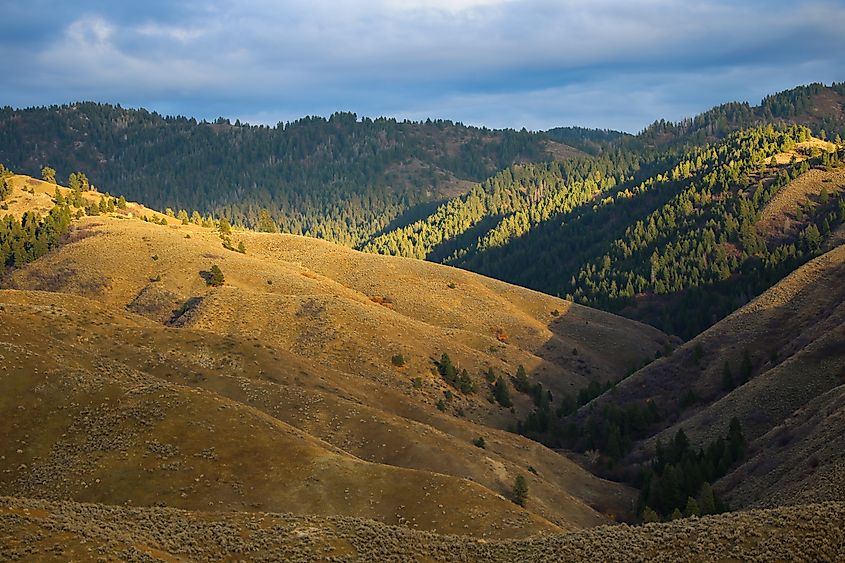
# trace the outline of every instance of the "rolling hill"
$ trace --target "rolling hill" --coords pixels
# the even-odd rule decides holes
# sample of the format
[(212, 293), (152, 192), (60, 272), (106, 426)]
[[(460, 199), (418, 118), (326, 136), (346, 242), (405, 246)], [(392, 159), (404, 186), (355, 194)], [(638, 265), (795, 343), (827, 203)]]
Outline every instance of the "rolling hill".
[[(72, 170), (88, 162), (94, 180), (152, 195), (144, 204), (98, 191), (84, 175), (72, 174), (69, 186), (0, 169), (0, 485), (0, 553), (14, 559), (249, 560), (835, 560), (845, 548), (845, 441), (845, 147), (838, 138), (842, 85), (803, 87), (766, 98), (759, 107), (730, 103), (678, 124), (659, 122), (638, 135), (564, 127), (541, 134), (476, 129), (446, 122), (400, 123), (341, 114), (267, 128), (219, 122), (211, 124), (92, 104), (0, 112), (0, 155), (19, 138), (26, 142), (13, 150), (29, 172), (48, 162)], [(189, 192), (205, 215), (152, 209)], [(176, 186), (199, 167), (200, 191)]]
[[(233, 231), (230, 241), (245, 244), (245, 254), (225, 248), (219, 231), (174, 220), (131, 202), (113, 212), (75, 218), (65, 242), (41, 258), (12, 270), (1, 293), (3, 379), (10, 392), (0, 402), (4, 420), (0, 489), (6, 495), (142, 506), (166, 505), (188, 509), (292, 511), (298, 514), (348, 515), (446, 533), (514, 537), (594, 526), (632, 515), (634, 493), (629, 487), (600, 480), (563, 456), (506, 430), (531, 409), (532, 399), (507, 381), (523, 365), (534, 382), (556, 395), (594, 381), (613, 380), (669, 341), (660, 330), (446, 266), (362, 253), (319, 240), (291, 235)], [(45, 205), (58, 186), (23, 176), (10, 176), (12, 192), (5, 202), (10, 211)], [(437, 371), (444, 352), (466, 373), (475, 391), (462, 391)], [(510, 390), (512, 410), (495, 401), (484, 374), (492, 368)], [(506, 499), (517, 475), (525, 475), (532, 493), (525, 510)], [(214, 265), (221, 267), (226, 283), (215, 288), (202, 276)], [(87, 203), (108, 198), (91, 190), (80, 195)], [(70, 202), (73, 192), (59, 188)]]

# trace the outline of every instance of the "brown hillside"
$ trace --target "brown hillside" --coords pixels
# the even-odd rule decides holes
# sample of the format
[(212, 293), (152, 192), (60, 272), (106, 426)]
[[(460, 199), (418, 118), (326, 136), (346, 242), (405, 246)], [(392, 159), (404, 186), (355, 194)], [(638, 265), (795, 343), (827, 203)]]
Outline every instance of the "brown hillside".
[[(197, 472), (179, 470), (204, 464), (197, 434), (143, 429), (144, 447), (136, 443), (128, 461), (111, 451), (94, 449), (103, 460), (95, 473), (74, 461), (67, 471), (88, 475), (75, 482), (54, 467), (67, 457), (63, 434), (72, 435), (91, 410), (101, 412), (100, 396), (55, 392), (40, 404), (38, 417), (53, 422), (37, 439), (39, 451), (25, 460), (16, 460), (17, 441), (37, 441), (25, 422), (33, 417), (11, 397), (4, 408), (19, 429), (9, 438), (8, 475), (1, 493), (115, 503), (162, 504), (198, 509), (213, 501), (215, 509), (286, 510), (295, 497), (299, 513), (330, 513), (341, 498), (331, 472), (315, 480), (305, 467), (293, 470), (293, 486), (283, 472), (257, 471), (255, 460), (266, 455), (254, 450), (245, 462), (234, 445), (255, 426), (266, 429), (257, 441), (270, 450), (304, 448), (303, 464), (311, 457), (337, 459), (344, 500), (358, 491), (360, 502), (339, 513), (453, 533), (525, 536), (545, 530), (589, 527), (632, 514), (632, 490), (597, 478), (564, 457), (522, 437), (503, 431), (531, 408), (531, 399), (510, 388), (515, 405), (513, 414), (494, 402), (481, 373), (492, 365), (499, 374), (514, 374), (519, 363), (554, 393), (581, 387), (590, 379), (610, 380), (662, 347), (667, 337), (650, 327), (462, 271), (423, 262), (363, 254), (304, 237), (235, 232), (231, 241), (246, 244), (246, 255), (224, 249), (217, 233), (195, 225), (145, 223), (137, 218), (153, 212), (131, 203), (125, 213), (77, 219), (64, 246), (8, 276), (0, 297), (7, 347), (53, 361), (37, 367), (49, 380), (16, 382), (15, 385), (74, 387), (58, 366), (80, 364), (78, 379), (112, 385), (104, 396), (134, 396), (129, 382), (137, 379), (174, 397), (163, 411), (163, 428), (193, 428), (190, 416), (175, 406), (196, 403), (195, 410), (215, 412), (203, 421), (222, 443), (209, 445), (219, 458)], [(133, 471), (139, 458), (160, 456), (158, 451), (145, 451), (146, 442), (168, 444), (153, 471), (176, 467), (171, 486), (163, 487), (158, 473), (139, 473), (131, 495), (109, 477)], [(479, 390), (466, 396), (444, 383), (431, 360), (445, 353), (468, 372)], [(242, 497), (191, 485), (191, 479), (232, 484), (256, 481), (254, 490)], [(505, 499), (517, 474), (526, 476), (531, 491), (526, 513)], [(217, 419), (215, 400), (251, 422), (231, 429)], [(213, 263), (222, 267), (227, 283), (212, 289), (201, 276)], [(130, 431), (138, 421), (121, 409), (105, 416)], [(418, 485), (398, 489), (398, 482), (413, 483), (415, 479), (443, 482), (442, 495)], [(130, 411), (157, 409), (154, 395), (130, 405)], [(477, 495), (478, 503), (493, 502), (488, 515), (462, 495)], [(43, 482), (20, 481), (23, 474), (41, 474)], [(36, 192), (53, 193), (56, 186), (36, 183)], [(22, 354), (0, 358), (8, 370)], [(395, 366), (390, 358), (400, 353), (405, 365)], [(471, 442), (481, 436), (486, 440), (483, 450)], [(108, 382), (111, 372), (130, 377)]]
[[(484, 389), (481, 372), (491, 365), (500, 373), (513, 373), (520, 363), (554, 393), (581, 388), (590, 380), (614, 379), (661, 348), (667, 337), (650, 327), (534, 292), (444, 266), (411, 260), (364, 254), (321, 241), (302, 237), (244, 232), (233, 235), (233, 242), (245, 242), (247, 255), (225, 250), (216, 234), (196, 226), (164, 226), (97, 216), (80, 220), (73, 243), (12, 275), (9, 287), (76, 293), (135, 311), (161, 322), (174, 320), (175, 312), (185, 309), (177, 324), (205, 330), (258, 337), (270, 344), (336, 369), (400, 387), (416, 399), (423, 394), (433, 404), (446, 387), (432, 371), (432, 360), (447, 352), (456, 364), (467, 369), (478, 387)], [(485, 392), (456, 400), (471, 420), (498, 420), (503, 427), (508, 417), (487, 401)], [(222, 289), (209, 289), (200, 274), (214, 264), (220, 264), (228, 282)], [(399, 370), (390, 361), (394, 354), (403, 354), (407, 364)], [(413, 377), (423, 378), (421, 391), (409, 387)], [(528, 409), (527, 396), (517, 404)]]
[[(0, 400), (3, 424), (0, 434), (0, 489), (4, 494), (105, 503), (221, 510), (284, 510), (300, 514), (355, 515), (427, 529), (482, 535), (522, 535), (558, 529), (476, 483), (443, 475), (362, 461), (250, 405), (262, 389), (236, 376), (249, 354), (249, 344), (205, 334), (158, 327), (140, 317), (108, 312), (88, 300), (50, 294), (6, 291), (2, 295), (0, 339), (4, 394)], [(242, 392), (227, 391), (220, 379), (234, 380)], [(225, 388), (217, 393), (195, 383), (216, 376), (207, 386)], [(194, 369), (166, 356), (184, 353), (182, 361), (195, 363)], [(360, 435), (358, 439), (368, 441), (376, 437)], [(178, 379), (196, 382), (189, 386)]]
[(719, 483), (722, 489), (729, 492), (731, 503), (738, 506), (776, 506), (845, 498), (845, 464), (842, 453), (845, 449), (845, 438), (842, 431), (845, 426), (845, 386), (841, 385), (814, 399), (754, 443), (754, 450), (751, 458)]

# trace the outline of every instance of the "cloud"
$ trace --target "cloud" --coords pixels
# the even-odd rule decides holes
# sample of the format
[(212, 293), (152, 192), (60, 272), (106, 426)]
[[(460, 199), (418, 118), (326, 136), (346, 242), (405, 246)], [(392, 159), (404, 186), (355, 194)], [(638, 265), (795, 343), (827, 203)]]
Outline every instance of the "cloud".
[(93, 99), (212, 118), (221, 115), (267, 120), (350, 109), (366, 115), (395, 114), (418, 117), (446, 117), (486, 125), (543, 128), (566, 124), (587, 124), (636, 130), (658, 117), (686, 116), (723, 100), (746, 99), (811, 80), (828, 81), (845, 79), (845, 6), (823, 0), (752, 2), (657, 0), (593, 0), (365, 0), (339, 3), (333, 0), (246, 1), (203, 0), (181, 3), (152, 0), (130, 6), (105, 0), (61, 3), (33, 0), (24, 9), (14, 3), (4, 13), (8, 31), (0, 37), (0, 54), (7, 63), (5, 89), (7, 103), (26, 105)]
[(197, 39), (205, 35), (206, 30), (200, 29), (195, 29), (177, 26), (162, 25), (154, 22), (150, 22), (141, 25), (134, 30), (139, 34), (144, 36), (173, 39), (181, 43), (186, 43)]

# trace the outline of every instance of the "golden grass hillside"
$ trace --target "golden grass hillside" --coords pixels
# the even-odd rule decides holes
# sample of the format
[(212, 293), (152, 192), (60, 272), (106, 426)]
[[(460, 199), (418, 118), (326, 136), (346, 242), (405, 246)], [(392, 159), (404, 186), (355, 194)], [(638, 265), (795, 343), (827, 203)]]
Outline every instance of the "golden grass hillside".
[[(58, 374), (63, 361), (81, 362), (79, 383), (129, 372), (180, 397), (172, 403), (181, 406), (190, 398), (231, 403), (233, 411), (268, 421), (266, 448), (278, 440), (290, 450), (301, 437), (308, 451), (330, 450), (351, 467), (367, 467), (342, 489), (362, 493), (370, 505), (351, 505), (352, 515), (455, 533), (525, 536), (546, 530), (588, 527), (631, 516), (633, 494), (630, 488), (598, 479), (563, 456), (504, 430), (531, 408), (531, 399), (511, 389), (513, 413), (494, 402), (481, 372), (492, 366), (501, 375), (513, 374), (520, 363), (551, 392), (581, 388), (588, 381), (614, 379), (664, 345), (667, 337), (655, 329), (541, 294), (443, 266), (398, 258), (366, 255), (307, 237), (234, 232), (233, 244), (245, 243), (246, 255), (226, 249), (215, 231), (194, 225), (145, 223), (137, 218), (154, 212), (131, 203), (125, 212), (77, 219), (64, 246), (7, 276), (2, 294), (5, 346), (56, 360), (38, 370)], [(5, 480), (4, 494), (27, 495), (43, 491), (49, 497), (199, 508), (190, 502), (213, 502), (226, 509), (284, 509), (286, 496), (275, 498), (260, 489), (243, 499), (185, 492), (190, 474), (181, 475), (166, 489), (157, 473), (139, 475), (150, 489), (122, 499), (123, 490), (92, 497), (91, 481), (110, 474), (112, 463), (128, 472), (134, 462), (107, 455), (100, 472), (75, 484)], [(39, 434), (39, 455), (19, 463), (11, 453), (6, 459), (10, 473), (52, 475), (53, 455), (63, 456), (63, 435), (75, 434), (78, 421), (68, 414)], [(286, 472), (258, 471), (255, 453), (244, 460), (233, 450), (200, 473), (240, 481), (257, 479), (263, 487), (284, 487)], [(469, 373), (479, 390), (467, 396), (449, 387), (436, 371), (432, 360), (445, 353)], [(426, 488), (391, 489), (388, 469), (446, 482), (441, 496), (456, 499), (445, 503)], [(300, 504), (305, 513), (339, 492), (331, 484), (298, 473), (295, 487), (310, 487), (314, 497)], [(193, 448), (152, 430), (143, 439), (193, 452), (173, 460), (161, 453), (160, 466), (196, 465)], [(472, 510), (451, 487), (463, 488), (501, 505), (500, 518)], [(531, 488), (526, 512), (505, 500), (517, 475), (525, 475)], [(210, 288), (202, 275), (214, 264), (221, 266), (227, 283)], [(30, 414), (17, 408), (13, 396), (4, 408), (22, 429)], [(419, 503), (436, 506), (441, 515), (404, 514)], [(188, 424), (181, 412), (168, 408), (166, 427)], [(42, 408), (69, 413), (58, 391)], [(57, 186), (34, 180), (35, 195), (47, 197)], [(243, 439), (234, 431), (214, 431), (225, 445)], [(73, 388), (75, 380), (53, 375), (48, 383)], [(124, 413), (113, 417), (130, 427), (139, 422)], [(117, 379), (112, 395), (132, 395)], [(152, 409), (156, 396), (131, 408)], [(0, 363), (18, 361), (20, 353), (9, 353)], [(221, 409), (202, 422), (213, 427)], [(400, 353), (406, 362), (399, 367), (391, 359)], [(81, 395), (76, 397), (80, 409), (90, 408)], [(7, 443), (35, 438), (16, 434)], [(371, 484), (386, 481), (385, 492)], [(484, 437), (484, 449), (472, 444)]]
[[(331, 366), (345, 368), (381, 381), (395, 381), (398, 376), (429, 378), (433, 359), (447, 352), (458, 366), (467, 367), (475, 379), (489, 366), (512, 374), (520, 363), (553, 392), (578, 389), (591, 380), (615, 379), (662, 347), (667, 337), (650, 327), (534, 292), (448, 267), (412, 260), (365, 254), (307, 237), (246, 232), (233, 234), (233, 243), (245, 242), (246, 255), (224, 249), (214, 231), (191, 225), (163, 226), (111, 217), (97, 217), (80, 220), (74, 237), (80, 239), (11, 276), (10, 287), (69, 292), (104, 300), (113, 306), (129, 307), (159, 321), (174, 320), (174, 314), (191, 298), (202, 298), (183, 320), (194, 327), (223, 332), (248, 333)], [(201, 276), (214, 263), (221, 267), (228, 283), (220, 290), (210, 290)], [(395, 354), (403, 354), (407, 364), (398, 374), (390, 359)], [(480, 393), (471, 406), (474, 411), (487, 402)]]
[[(84, 299), (52, 294), (5, 291), (0, 302), (0, 373), (5, 391), (0, 400), (0, 490), (3, 494), (115, 504), (176, 507), (211, 510), (271, 510), (310, 514), (360, 516), (418, 528), (476, 535), (518, 536), (560, 529), (478, 484), (439, 473), (366, 462), (251, 405), (261, 390), (239, 376), (248, 360), (256, 357), (251, 343), (160, 327), (141, 317), (109, 312)], [(230, 383), (241, 390), (212, 390)], [(184, 364), (167, 356), (181, 351)], [(351, 405), (335, 414), (356, 412)], [(601, 517), (581, 505), (598, 522)], [(197, 383), (208, 379), (208, 390)], [(293, 403), (300, 410), (307, 402)]]
[(583, 532), (516, 541), (479, 541), (464, 537), (436, 535), (354, 518), (301, 517), (288, 514), (187, 512), (168, 508), (144, 509), (0, 497), (0, 550), (12, 560), (68, 561), (113, 560), (154, 562), (232, 560), (309, 562), (314, 561), (466, 561), (470, 562), (599, 561), (836, 561), (845, 550), (845, 503), (829, 503), (737, 513), (636, 527), (622, 526), (602, 527)]
[(781, 242), (787, 240), (795, 240), (799, 229), (805, 224), (796, 217), (800, 207), (806, 213), (818, 206), (823, 191), (827, 191), (828, 197), (833, 197), (845, 190), (845, 168), (837, 168), (832, 170), (812, 169), (794, 180), (777, 192), (770, 202), (764, 208), (757, 226), (758, 230), (771, 242)]

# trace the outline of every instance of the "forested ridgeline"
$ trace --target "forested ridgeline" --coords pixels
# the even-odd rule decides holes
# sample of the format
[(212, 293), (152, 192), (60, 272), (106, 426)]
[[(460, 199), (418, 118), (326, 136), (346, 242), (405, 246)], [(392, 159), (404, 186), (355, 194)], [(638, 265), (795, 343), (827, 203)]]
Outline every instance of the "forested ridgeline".
[[(60, 244), (70, 228), (72, 220), (86, 215), (90, 216), (126, 210), (127, 202), (123, 196), (116, 198), (106, 193), (84, 197), (83, 192), (93, 188), (84, 173), (74, 172), (69, 175), (69, 189), (63, 189), (56, 186), (54, 194), (47, 200), (52, 202), (53, 206), (43, 217), (38, 211), (26, 210), (19, 217), (7, 212), (0, 220), (0, 276), (5, 269), (19, 267), (39, 258)], [(13, 195), (12, 171), (0, 163), (0, 210), (7, 211), (10, 203), (14, 203), (21, 194)], [(51, 183), (55, 183), (55, 170), (45, 166), (41, 173)], [(36, 190), (25, 185), (21, 189), (34, 195)]]
[[(625, 314), (653, 324), (687, 339), (695, 335), (754, 297), (818, 253), (825, 238), (845, 219), (845, 193), (830, 194), (823, 185), (817, 195), (798, 202), (789, 217), (794, 237), (768, 240), (758, 221), (766, 204), (792, 181), (813, 168), (828, 170), (842, 166), (845, 152), (810, 151), (806, 160), (780, 165), (766, 159), (809, 139), (810, 130), (794, 127), (782, 133), (757, 129), (733, 135), (728, 142), (705, 152), (699, 168), (699, 156), (660, 178), (652, 188), (672, 196), (663, 205), (629, 225), (623, 234), (608, 244), (605, 253), (586, 262), (570, 280), (565, 293), (576, 301)], [(682, 309), (683, 315), (673, 314)]]
[[(812, 141), (810, 130), (801, 126), (769, 126), (732, 133), (724, 140), (680, 152), (669, 147), (661, 151), (605, 151), (601, 156), (562, 163), (517, 166), (505, 170), (462, 197), (445, 204), (427, 218), (378, 237), (364, 246), (365, 250), (441, 261), (477, 272), (643, 320), (686, 338), (694, 335), (756, 295), (812, 256), (832, 229), (842, 221), (839, 209), (840, 196), (831, 194), (803, 202), (790, 219), (798, 228), (794, 240), (767, 242), (757, 226), (762, 208), (780, 189), (811, 168), (831, 169), (840, 165), (842, 157), (834, 151), (834, 144)], [(780, 164), (770, 158), (792, 152), (796, 159)], [(686, 313), (681, 316), (666, 313), (681, 303)]]
[[(766, 97), (759, 106), (731, 102), (679, 123), (657, 121), (638, 135), (570, 127), (538, 133), (481, 129), (445, 121), (401, 122), (391, 119), (361, 119), (341, 112), (328, 118), (311, 117), (273, 127), (247, 125), (222, 119), (212, 123), (93, 103), (22, 110), (0, 109), (0, 158), (33, 175), (49, 164), (59, 174), (84, 169), (93, 183), (160, 209), (195, 210), (191, 220), (212, 224), (214, 217), (251, 228), (316, 236), (374, 252), (442, 262), (630, 316), (686, 338), (696, 334), (765, 289), (816, 252), (827, 235), (840, 221), (838, 192), (808, 199), (789, 218), (802, 227), (785, 240), (768, 240), (758, 224), (762, 208), (780, 190), (807, 169), (837, 167), (840, 156), (798, 153), (797, 162), (769, 161), (773, 154), (791, 151), (810, 136), (838, 142), (845, 126), (845, 84), (813, 84)], [(563, 142), (581, 150), (557, 161), (551, 159), (550, 142)], [(686, 315), (667, 314), (680, 305)]]
[(222, 119), (209, 123), (181, 117), (166, 117), (143, 110), (129, 110), (106, 104), (80, 103), (22, 110), (7, 108), (0, 110), (0, 159), (25, 174), (36, 175), (45, 164), (55, 168), (61, 178), (76, 170), (84, 170), (94, 184), (154, 208), (194, 209), (205, 215), (226, 216), (231, 223), (256, 228), (263, 209), (283, 232), (310, 235), (349, 245), (356, 245), (422, 203), (442, 200), (466, 189), (466, 181), (479, 181), (516, 162), (549, 160), (546, 134), (476, 128), (448, 121), (409, 122), (392, 119), (358, 119), (354, 113), (336, 113), (329, 118), (309, 117), (274, 127), (252, 126)]

